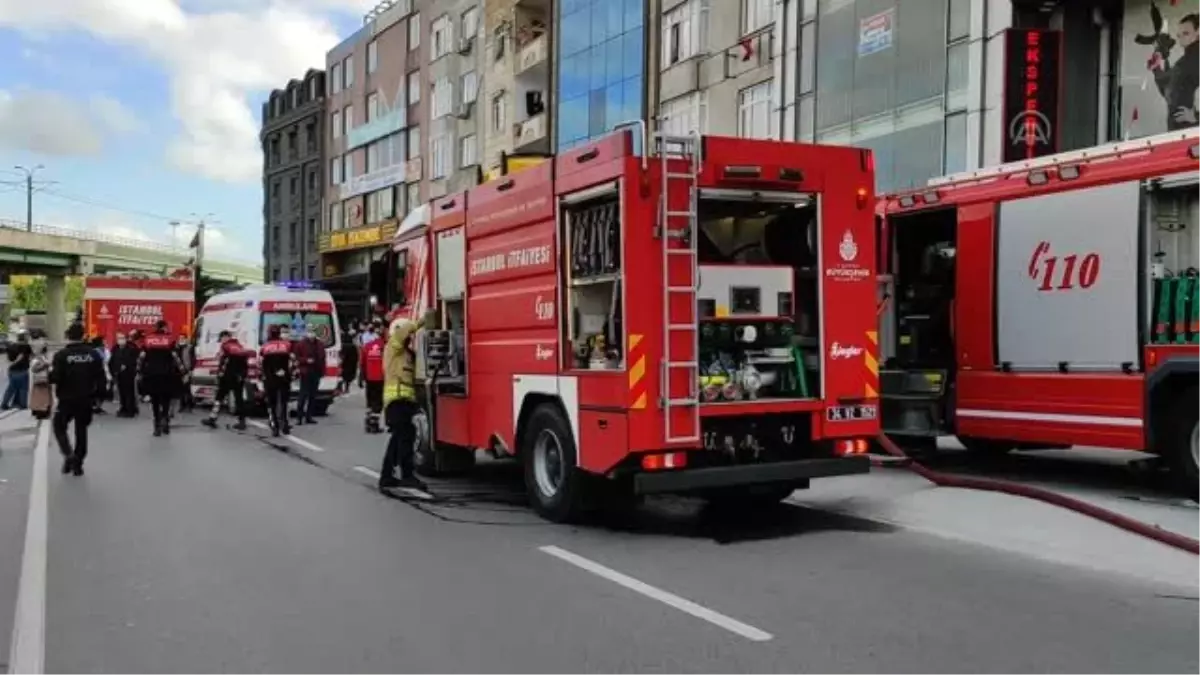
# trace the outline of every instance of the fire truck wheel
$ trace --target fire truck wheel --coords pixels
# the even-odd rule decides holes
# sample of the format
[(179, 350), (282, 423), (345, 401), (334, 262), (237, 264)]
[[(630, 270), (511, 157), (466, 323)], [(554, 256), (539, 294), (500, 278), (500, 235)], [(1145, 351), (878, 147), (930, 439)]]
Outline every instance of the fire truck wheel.
[(532, 507), (543, 517), (554, 522), (568, 522), (580, 516), (584, 478), (578, 470), (576, 445), (568, 422), (557, 405), (544, 402), (536, 408), (530, 416), (522, 436), (521, 449), (526, 486)]
[(1184, 392), (1183, 396), (1177, 401), (1171, 415), (1172, 425), (1168, 442), (1170, 457), (1166, 458), (1173, 468), (1177, 481), (1182, 489), (1192, 496), (1197, 495), (1200, 476), (1198, 469), (1200, 462), (1200, 428), (1198, 422), (1200, 403), (1200, 389), (1193, 387)]
[(1009, 441), (976, 438), (965, 436), (957, 436), (959, 442), (963, 445), (965, 449), (971, 452), (987, 455), (997, 456), (1006, 454), (1015, 449), (1015, 445)]

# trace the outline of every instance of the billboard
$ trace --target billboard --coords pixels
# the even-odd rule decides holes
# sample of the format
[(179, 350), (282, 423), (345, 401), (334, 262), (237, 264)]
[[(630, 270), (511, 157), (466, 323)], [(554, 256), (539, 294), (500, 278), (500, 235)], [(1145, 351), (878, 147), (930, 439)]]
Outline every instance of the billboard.
[(1052, 30), (1036, 29), (1008, 29), (1005, 36), (1004, 125), (1003, 163), (1035, 158), (1056, 153), (1059, 145), (1059, 101), (1061, 50), (1060, 33)]
[(1053, 370), (1066, 363), (1070, 369), (1120, 370), (1123, 363), (1137, 364), (1140, 352), (1138, 302), (1139, 203), (1141, 186), (1138, 180), (1007, 201), (1000, 205), (997, 231), (996, 292), (998, 362), (1011, 364), (1013, 370)]
[(1197, 99), (1200, 82), (1200, 46), (1198, 42), (1197, 15), (1200, 5), (1196, 0), (1126, 0), (1121, 42), (1120, 89), (1122, 135), (1127, 138), (1138, 138), (1197, 126), (1200, 121), (1200, 103)]

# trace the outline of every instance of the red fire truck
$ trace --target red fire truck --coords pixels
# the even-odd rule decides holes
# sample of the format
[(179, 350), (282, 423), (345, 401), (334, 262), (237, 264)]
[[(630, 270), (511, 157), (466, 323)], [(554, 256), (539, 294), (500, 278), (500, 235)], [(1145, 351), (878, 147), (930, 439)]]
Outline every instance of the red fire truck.
[(933, 443), (939, 434), (954, 434), (970, 449), (999, 452), (1022, 448), (1084, 445), (1143, 450), (1167, 459), (1192, 490), (1197, 480), (1198, 301), (1197, 284), (1197, 134), (1194, 129), (935, 179), (924, 189), (887, 196), (880, 200), (882, 289), (889, 300), (881, 314), (885, 364), (881, 376), (884, 432), (917, 445)]
[(194, 317), (195, 284), (190, 271), (182, 270), (167, 277), (130, 273), (102, 276), (87, 276), (84, 281), (83, 313), (86, 332), (90, 336), (101, 336), (107, 345), (112, 346), (118, 333), (127, 334), (136, 329), (145, 333), (152, 331), (158, 320), (166, 320), (173, 335), (190, 336)]
[(390, 257), (387, 302), (412, 319), (432, 310), (440, 328), (428, 333), (422, 367), (434, 382), (429, 403), (433, 469), (472, 462), (477, 450), (521, 458), (532, 505), (549, 520), (570, 519), (596, 494), (698, 493), (713, 499), (760, 503), (780, 500), (817, 477), (868, 472), (867, 442), (878, 430), (872, 156), (867, 150), (718, 137), (655, 137), (651, 154), (637, 155), (635, 141), (648, 148), (643, 126), (622, 130), (527, 169), (439, 199), (411, 213), (398, 229)]

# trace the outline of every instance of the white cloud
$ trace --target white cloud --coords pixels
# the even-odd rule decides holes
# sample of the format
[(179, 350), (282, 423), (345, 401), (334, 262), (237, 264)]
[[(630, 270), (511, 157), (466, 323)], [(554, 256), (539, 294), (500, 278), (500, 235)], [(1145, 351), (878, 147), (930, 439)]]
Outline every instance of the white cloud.
[(234, 182), (250, 182), (260, 180), (261, 155), (257, 139), (259, 100), (251, 100), (314, 67), (323, 67), (324, 53), (340, 39), (324, 12), (361, 12), (377, 3), (372, 0), (31, 0), (0, 0), (0, 26), (11, 26), (30, 35), (81, 28), (102, 40), (136, 48), (167, 70), (171, 81), (171, 107), (180, 125), (180, 134), (169, 145), (168, 156), (177, 166), (210, 178)]
[(138, 129), (138, 119), (116, 100), (100, 94), (89, 101), (76, 100), (58, 92), (34, 90), (0, 91), (0, 148), (11, 150), (23, 150), (55, 156), (90, 156), (98, 154), (103, 148), (105, 137), (111, 134), (126, 134)]
[(99, 94), (92, 97), (90, 102), (93, 113), (98, 120), (114, 133), (123, 135), (133, 133), (141, 129), (141, 122), (135, 113), (119, 101), (107, 95)]

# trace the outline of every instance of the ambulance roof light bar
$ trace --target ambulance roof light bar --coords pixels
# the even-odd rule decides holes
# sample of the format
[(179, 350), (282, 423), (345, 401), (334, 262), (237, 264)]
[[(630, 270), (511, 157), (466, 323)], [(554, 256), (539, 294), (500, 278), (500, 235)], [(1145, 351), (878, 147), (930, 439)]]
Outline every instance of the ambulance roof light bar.
[(1190, 140), (1195, 141), (1200, 140), (1200, 128), (1193, 127), (1186, 130), (1176, 131), (1124, 142), (1105, 144), (1089, 148), (1061, 153), (1035, 159), (1007, 163), (930, 179), (926, 185), (933, 187), (947, 186), (956, 183), (998, 177), (1003, 175), (1053, 167), (1066, 163), (1075, 164), (1103, 157), (1150, 149), (1167, 143)]

